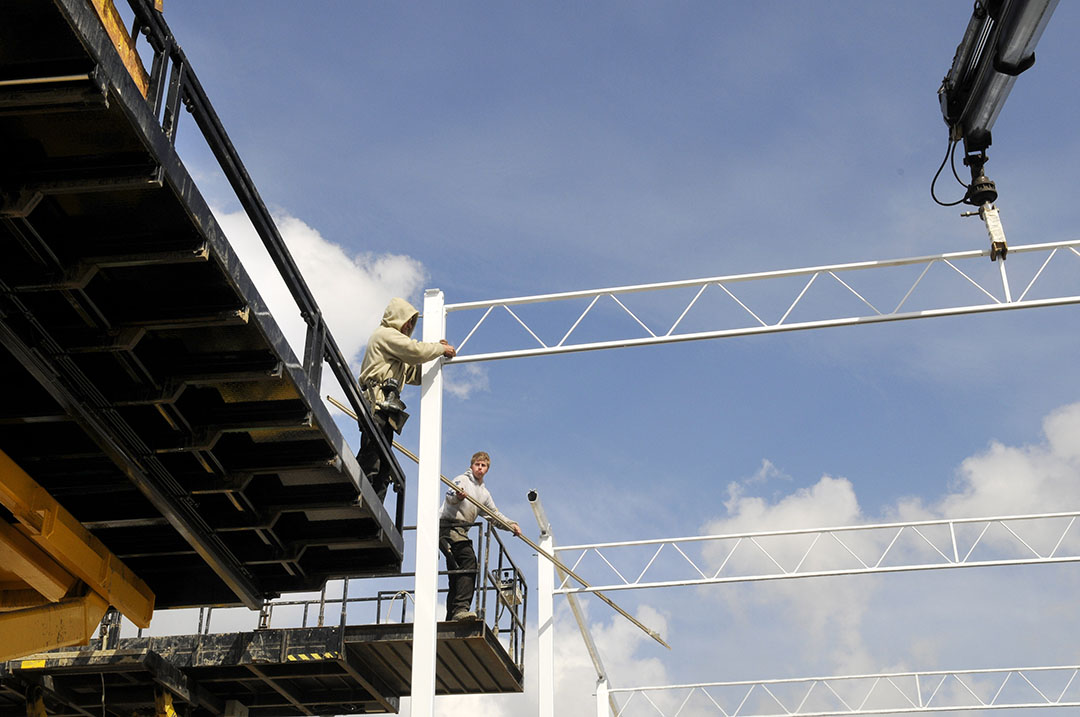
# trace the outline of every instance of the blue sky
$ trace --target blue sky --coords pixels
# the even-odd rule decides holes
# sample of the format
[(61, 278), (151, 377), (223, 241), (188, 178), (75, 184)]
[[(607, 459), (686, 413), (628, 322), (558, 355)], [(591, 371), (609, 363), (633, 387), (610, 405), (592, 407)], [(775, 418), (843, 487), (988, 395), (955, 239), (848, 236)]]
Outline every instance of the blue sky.
[[(418, 306), (424, 287), (440, 287), (453, 302), (984, 248), (982, 223), (932, 203), (928, 186), (947, 145), (935, 94), (972, 12), (970, 0), (922, 2), (315, 3), (167, 1), (165, 14), (265, 200), (302, 263), (321, 268), (308, 275), (341, 343), (358, 354), (388, 295), (405, 292)], [(459, 473), (475, 449), (492, 453), (491, 487), (503, 511), (532, 526), (525, 492), (537, 488), (563, 544), (699, 534), (711, 529), (777, 529), (794, 514), (821, 526), (959, 511), (1070, 510), (1080, 505), (1079, 450), (1043, 435), (1046, 416), (1072, 427), (1069, 407), (1080, 400), (1076, 308), (1069, 307), (448, 367), (456, 391), (445, 404), (443, 473)], [(992, 667), (1073, 662), (1080, 625), (1062, 606), (1078, 585), (1075, 570), (1067, 567), (814, 584), (619, 598), (665, 625), (676, 650), (661, 655), (614, 623), (599, 603), (589, 613), (612, 647), (613, 682), (770, 678), (856, 670)], [(995, 127), (987, 173), (998, 183), (1002, 221), (1012, 245), (1076, 239), (1071, 183), (1080, 151), (1076, 130), (1079, 49), (1072, 36), (1080, 6), (1062, 2)], [(181, 155), (236, 243), (244, 241), (236, 204), (196, 142), (191, 121), (181, 125)], [(995, 493), (994, 445), (1034, 466)], [(591, 714), (590, 683), (567, 670), (565, 714)], [(468, 701), (479, 714), (516, 714), (535, 697), (532, 684), (525, 696)], [(719, 622), (703, 626), (689, 620), (701, 605), (715, 605)], [(560, 639), (568, 666), (580, 658), (570, 626)], [(834, 480), (855, 511), (822, 493), (823, 477)], [(1065, 637), (1031, 645), (1030, 629)], [(859, 608), (843, 616), (826, 606), (849, 600)], [(938, 195), (957, 199), (960, 187), (942, 180)], [(419, 420), (413, 418), (404, 441), (415, 448)], [(1032, 612), (1045, 616), (1037, 629), (1027, 624)], [(994, 621), (993, 640), (978, 617)], [(417, 410), (418, 391), (403, 396)]]

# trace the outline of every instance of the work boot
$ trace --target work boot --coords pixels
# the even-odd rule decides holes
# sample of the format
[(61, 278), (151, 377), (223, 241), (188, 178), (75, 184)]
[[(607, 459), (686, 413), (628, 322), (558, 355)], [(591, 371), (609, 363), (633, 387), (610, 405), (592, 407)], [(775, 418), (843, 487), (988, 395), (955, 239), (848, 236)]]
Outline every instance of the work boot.
[(455, 613), (451, 619), (454, 621), (474, 621), (478, 619), (476, 612), (462, 610)]

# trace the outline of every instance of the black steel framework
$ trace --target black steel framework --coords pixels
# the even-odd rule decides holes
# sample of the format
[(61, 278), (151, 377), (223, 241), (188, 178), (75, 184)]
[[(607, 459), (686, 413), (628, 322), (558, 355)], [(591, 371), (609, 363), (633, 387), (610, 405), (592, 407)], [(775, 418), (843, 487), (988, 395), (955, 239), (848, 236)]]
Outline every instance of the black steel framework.
[[(372, 581), (345, 581), (340, 597), (327, 597), (325, 587), (318, 599), (269, 601), (258, 615), (259, 629), (241, 633), (211, 633), (214, 608), (200, 609), (195, 635), (120, 638), (120, 625), (114, 614), (105, 617), (98, 640), (88, 648), (53, 651), (0, 665), (0, 717), (21, 717), (39, 697), (49, 717), (121, 717), (152, 711), (161, 693), (168, 693), (175, 707), (189, 717), (242, 714), (244, 709), (254, 717), (397, 712), (401, 697), (410, 693), (412, 625), (406, 622), (408, 591), (380, 591), (374, 596), (355, 596), (350, 593)], [(437, 632), (436, 692), (440, 695), (522, 692), (523, 682), (527, 588), (522, 571), (512, 561), (500, 537), (489, 524), (479, 533), (478, 621), (438, 623)], [(274, 627), (285, 619), (292, 618), (292, 627)]]
[[(129, 0), (136, 19), (132, 34), (144, 36), (151, 52), (149, 93), (143, 98), (92, 6), (84, 0), (8, 0), (0, 5), (0, 375), (4, 376), (4, 404), (0, 409), (0, 447), (152, 587), (159, 607), (240, 603), (257, 610), (265, 599), (287, 591), (316, 590), (331, 577), (399, 572), (402, 556), (403, 474), (389, 447), (375, 431), (399, 485), (395, 517), (382, 506), (320, 397), (320, 371), (325, 359), (359, 417), (361, 430), (372, 430), (371, 419), (342, 353), (197, 78), (164, 21), (147, 0)], [(181, 105), (191, 113), (272, 257), (309, 327), (304, 360), (297, 360), (173, 147)], [(0, 507), (0, 519), (14, 520)]]

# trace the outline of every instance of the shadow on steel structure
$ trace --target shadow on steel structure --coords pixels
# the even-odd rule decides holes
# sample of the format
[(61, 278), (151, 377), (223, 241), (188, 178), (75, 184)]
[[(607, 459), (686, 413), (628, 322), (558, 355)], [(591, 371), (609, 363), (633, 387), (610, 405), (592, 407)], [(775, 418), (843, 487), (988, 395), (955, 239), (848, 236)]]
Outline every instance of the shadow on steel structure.
[[(398, 712), (401, 696), (410, 694), (413, 626), (408, 621), (409, 590), (379, 590), (375, 595), (355, 596), (356, 588), (372, 584), (371, 580), (345, 580), (339, 592), (328, 597), (326, 588), (317, 599), (279, 600), (266, 603), (258, 615), (259, 629), (245, 633), (211, 633), (214, 608), (199, 610), (197, 633), (175, 636), (120, 638), (120, 620), (114, 611), (103, 621), (99, 636), (90, 647), (46, 652), (0, 664), (0, 717), (36, 714), (42, 717), (97, 717), (106, 713), (121, 717), (144, 713), (171, 714), (160, 708), (163, 700), (190, 717), (201, 715), (271, 717), (306, 715)], [(437, 623), (436, 694), (443, 695), (522, 692), (527, 595), (524, 576), (489, 523), (479, 535), (479, 578), (475, 603), (480, 620)], [(273, 626), (290, 619), (294, 627)], [(40, 701), (39, 711), (27, 709)]]
[[(0, 373), (4, 378), (4, 400), (0, 410), (0, 449), (152, 590), (158, 607), (241, 604), (257, 610), (265, 599), (287, 591), (318, 590), (328, 578), (400, 572), (402, 551), (403, 486), (394, 515), (383, 508), (320, 397), (320, 374), (325, 361), (368, 430), (372, 423), (349, 367), (191, 68), (151, 0), (130, 0), (135, 36), (148, 46), (146, 68), (120, 50), (116, 29), (87, 0), (5, 0), (0, 6)], [(173, 140), (182, 107), (190, 112), (269, 251), (309, 326), (304, 360), (296, 358), (174, 149)], [(0, 505), (0, 521), (32, 533), (11, 506)], [(405, 486), (400, 466), (379, 435), (397, 482)], [(0, 567), (0, 590), (10, 588), (11, 577)]]

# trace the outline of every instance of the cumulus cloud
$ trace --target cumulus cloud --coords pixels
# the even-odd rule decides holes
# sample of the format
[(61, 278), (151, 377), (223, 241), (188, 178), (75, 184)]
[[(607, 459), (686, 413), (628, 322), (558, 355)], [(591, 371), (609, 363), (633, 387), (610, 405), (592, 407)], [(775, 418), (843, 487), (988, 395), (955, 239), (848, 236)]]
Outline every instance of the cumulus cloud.
[[(903, 521), (1032, 514), (1068, 510), (1080, 502), (1080, 402), (1058, 408), (1044, 419), (1042, 441), (1013, 447), (994, 440), (987, 449), (962, 461), (947, 492), (935, 500), (905, 499), (882, 509), (880, 515), (867, 515), (860, 506), (855, 485), (847, 478), (823, 476), (815, 484), (778, 496), (763, 497), (752, 494), (761, 473), (728, 486), (725, 516), (706, 523), (702, 534), (721, 535)], [(867, 672), (900, 666), (925, 668), (926, 651), (941, 648), (938, 638), (920, 639), (898, 634), (890, 645), (877, 644), (864, 622), (872, 611), (907, 611), (904, 598), (883, 589), (884, 576), (850, 578), (787, 580), (765, 586), (734, 585), (719, 598), (747, 629), (762, 628), (764, 616), (786, 628), (803, 651), (836, 674)], [(808, 542), (804, 535), (755, 539), (768, 549), (771, 559), (747, 540), (732, 554), (731, 543), (713, 545), (702, 551), (707, 564), (716, 569), (721, 563), (761, 574), (790, 568), (807, 555)], [(1056, 527), (1016, 529), (1023, 539), (1044, 555), (1058, 540), (1062, 550), (1074, 554), (1080, 540), (1075, 528), (1063, 534), (1067, 524)], [(1002, 614), (1009, 614), (1020, 599), (1031, 599), (1020, 586), (1001, 583), (980, 598)], [(868, 535), (849, 542), (859, 554), (880, 555), (888, 535)], [(890, 555), (929, 554), (934, 550), (925, 543), (892, 547)], [(991, 548), (1008, 543), (1014, 547), (1020, 544), (1003, 530), (996, 536), (989, 530), (983, 542)], [(1001, 572), (973, 574), (964, 571), (967, 584), (988, 584), (1000, 578)], [(1034, 599), (1051, 599), (1057, 594), (1054, 581), (1045, 581)], [(847, 550), (834, 541), (824, 541), (824, 561)], [(967, 537), (957, 532), (962, 554)], [(946, 614), (953, 608), (938, 607), (934, 612)], [(925, 579), (915, 576), (908, 578), (910, 585)], [(978, 664), (980, 656), (969, 657)]]
[[(427, 279), (423, 264), (408, 255), (363, 253), (351, 257), (341, 246), (326, 239), (317, 230), (298, 218), (285, 213), (274, 217), (280, 232), (314, 296), (337, 343), (357, 372), (370, 333), (379, 325), (384, 309), (390, 298), (397, 296), (409, 299), (420, 309), (417, 296)], [(217, 212), (215, 216), (298, 359), (303, 358), (307, 327), (292, 296), (245, 213), (240, 211), (231, 213)], [(474, 393), (489, 391), (488, 375), (482, 367), (470, 364), (458, 367), (448, 366), (445, 375), (445, 390), (451, 395), (464, 400)], [(333, 380), (327, 380), (323, 386), (340, 400), (345, 397)]]
[(1080, 502), (1080, 402), (1061, 407), (1046, 417), (1043, 422), (1044, 440), (1038, 444), (1014, 447), (995, 441), (984, 452), (966, 459), (961, 464), (957, 481), (951, 492), (942, 498), (932, 511), (943, 516), (954, 517), (1051, 512)]
[[(411, 256), (391, 254), (362, 254), (351, 256), (340, 246), (324, 238), (315, 228), (290, 214), (281, 214), (274, 217), (283, 238), (315, 298), (336, 341), (348, 360), (358, 362), (370, 333), (378, 326), (387, 301), (394, 296), (414, 297), (422, 287), (426, 277), (422, 264)], [(217, 212), (215, 216), (298, 358), (303, 358), (306, 325), (293, 298), (245, 213), (241, 211), (232, 213)]]
[[(838, 592), (836, 581), (784, 581), (765, 591), (746, 590), (744, 586), (721, 593), (730, 610), (750, 620), (746, 600), (757, 599), (805, 636), (805, 649), (832, 654), (832, 663), (853, 669), (866, 665), (867, 651), (861, 640), (861, 623), (877, 585), (875, 580), (864, 580), (855, 585), (846, 585)], [(748, 484), (759, 482), (755, 478), (728, 486), (727, 517), (709, 522), (704, 529), (704, 534), (717, 535), (859, 524), (865, 521), (851, 481), (824, 475), (815, 485), (797, 490), (774, 501), (746, 494)], [(738, 554), (730, 554), (731, 544), (710, 544), (703, 552), (707, 562), (715, 571), (725, 560), (735, 569), (748, 572), (778, 572), (774, 560), (786, 569), (793, 569), (806, 554), (809, 544), (805, 536), (757, 539), (769, 553), (740, 545)], [(825, 559), (843, 552), (843, 548), (837, 544), (824, 546)]]
[(449, 365), (446, 369), (444, 375), (444, 389), (452, 395), (462, 399), (468, 398), (471, 394), (478, 391), (485, 392), (489, 390), (489, 381), (487, 373), (482, 367), (475, 364), (464, 364), (460, 366)]

